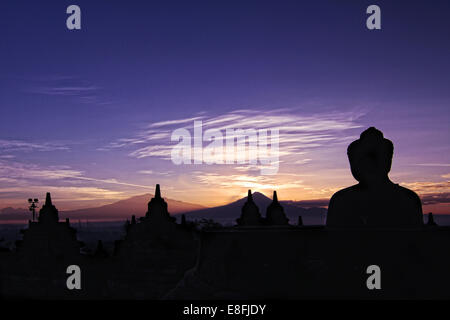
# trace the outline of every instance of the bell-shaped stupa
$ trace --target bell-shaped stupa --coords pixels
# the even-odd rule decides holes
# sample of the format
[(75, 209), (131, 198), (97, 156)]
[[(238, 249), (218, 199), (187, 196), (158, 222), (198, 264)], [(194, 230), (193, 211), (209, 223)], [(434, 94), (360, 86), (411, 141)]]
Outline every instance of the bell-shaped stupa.
[(41, 209), (39, 213), (38, 221), (41, 223), (57, 223), (59, 222), (59, 218), (58, 211), (56, 208), (52, 203), (51, 196), (49, 192), (46, 194), (46, 198), (45, 203)]
[(279, 202), (277, 197), (277, 193), (278, 192), (274, 191), (273, 196), (273, 200), (271, 204), (267, 207), (266, 216), (266, 221), (268, 225), (287, 225), (289, 220), (286, 216), (284, 212), (284, 209)]
[(42, 207), (39, 213), (38, 222), (29, 222), (28, 228), (20, 231), (23, 233), (23, 239), (16, 242), (17, 251), (30, 263), (46, 263), (47, 259), (51, 260), (58, 256), (58, 261), (63, 261), (66, 259), (72, 261), (79, 258), (80, 252), (80, 248), (84, 245), (76, 239), (76, 230), (70, 226), (69, 218), (64, 221), (60, 222), (57, 208), (53, 205), (50, 193), (47, 193), (45, 203)]
[(174, 222), (175, 218), (171, 217), (168, 211), (167, 204), (161, 196), (160, 187), (157, 183), (154, 197), (150, 201), (148, 204), (148, 210), (145, 216), (147, 220), (153, 224), (157, 224), (167, 222)]
[(261, 225), (263, 224), (263, 220), (260, 214), (259, 209), (253, 200), (251, 190), (248, 190), (248, 196), (247, 200), (242, 208), (242, 212), (240, 217), (236, 220), (238, 225), (243, 226), (254, 226)]

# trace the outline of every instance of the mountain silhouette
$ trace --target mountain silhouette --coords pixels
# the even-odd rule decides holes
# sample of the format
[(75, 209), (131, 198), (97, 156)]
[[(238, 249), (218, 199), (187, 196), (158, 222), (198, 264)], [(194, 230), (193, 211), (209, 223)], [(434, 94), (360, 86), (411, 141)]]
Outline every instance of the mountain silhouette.
[[(97, 207), (82, 209), (64, 211), (60, 211), (61, 219), (69, 218), (75, 220), (105, 221), (124, 220), (129, 219), (133, 215), (139, 217), (144, 215), (148, 203), (153, 196), (152, 194), (143, 194), (109, 204)], [(165, 198), (165, 200), (168, 204), (168, 210), (173, 215), (185, 213), (187, 218), (191, 220), (206, 218), (207, 219), (212, 219), (224, 224), (235, 224), (235, 219), (240, 216), (242, 206), (247, 200), (247, 196), (225, 205), (209, 208), (196, 204)], [(291, 224), (295, 224), (298, 220), (298, 216), (301, 216), (305, 224), (323, 224), (326, 216), (326, 208), (321, 207), (326, 205), (326, 201), (322, 200), (298, 201), (287, 200), (280, 201)], [(0, 221), (4, 221), (27, 222), (31, 217), (31, 213), (25, 208), (8, 208), (0, 209)], [(272, 201), (272, 199), (259, 192), (255, 192), (252, 197), (264, 216), (267, 207)]]
[(23, 208), (19, 208), (5, 207), (7, 208), (0, 209), (0, 221), (26, 221), (31, 218), (31, 212), (27, 209)]
[[(212, 219), (223, 224), (235, 224), (235, 220), (241, 215), (241, 209), (247, 200), (247, 196), (240, 199), (229, 204), (215, 207), (197, 210), (185, 213), (186, 218), (190, 220), (203, 219), (201, 218)], [(326, 208), (318, 207), (311, 207), (310, 205), (306, 205), (301, 201), (280, 201), (291, 224), (295, 224), (298, 220), (298, 216), (301, 216), (305, 224), (324, 224), (327, 210)], [(272, 201), (272, 199), (259, 192), (255, 192), (252, 194), (253, 200), (259, 208), (260, 212), (265, 216), (266, 209)]]
[[(92, 221), (102, 221), (123, 220), (130, 219), (132, 215), (141, 216), (145, 215), (147, 204), (153, 196), (152, 194), (143, 194), (109, 204), (98, 207), (65, 211), (60, 211), (61, 219), (69, 218), (74, 220), (83, 219), (88, 219)], [(0, 210), (0, 221), (26, 221), (31, 218), (31, 213), (26, 209), (5, 208)], [(186, 212), (206, 208), (200, 205), (166, 198), (164, 199), (168, 204), (169, 212), (174, 215)]]
[[(144, 195), (135, 196), (128, 199), (118, 201), (111, 204), (93, 208), (73, 210), (60, 212), (63, 218), (96, 220), (97, 219), (109, 219), (114, 220), (125, 219), (129, 219), (132, 215), (141, 216), (145, 215), (146, 210), (148, 203), (154, 196), (153, 194), (142, 194)], [(201, 208), (206, 208), (200, 205), (176, 200), (172, 199), (164, 198), (168, 205), (169, 212), (174, 215), (184, 213), (189, 211), (203, 209)]]

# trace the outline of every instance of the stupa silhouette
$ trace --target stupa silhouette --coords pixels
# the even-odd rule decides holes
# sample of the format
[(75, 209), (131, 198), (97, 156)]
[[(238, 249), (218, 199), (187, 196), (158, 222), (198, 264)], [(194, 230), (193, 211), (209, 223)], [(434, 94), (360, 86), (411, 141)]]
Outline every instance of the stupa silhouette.
[(247, 200), (242, 208), (241, 212), (242, 212), (240, 217), (236, 221), (239, 226), (254, 226), (261, 225), (263, 224), (263, 220), (260, 214), (259, 209), (253, 200), (251, 190), (248, 190), (248, 195)]
[(54, 205), (52, 203), (51, 196), (49, 192), (46, 194), (46, 198), (45, 203), (41, 209), (39, 213), (38, 221), (41, 223), (58, 223), (59, 221), (59, 216), (58, 211)]
[(148, 210), (144, 218), (153, 224), (170, 223), (174, 223), (176, 219), (169, 214), (167, 204), (161, 196), (160, 185), (156, 184), (155, 194), (148, 204)]
[[(159, 297), (173, 287), (188, 269), (194, 266), (197, 254), (197, 243), (191, 230), (184, 225), (177, 224), (175, 218), (170, 216), (167, 204), (161, 196), (160, 187), (157, 183), (154, 197), (149, 202), (145, 216), (137, 219), (133, 216), (126, 226), (126, 233), (123, 239), (115, 241), (114, 257), (117, 264), (122, 270), (134, 270), (131, 278), (123, 278), (118, 276), (110, 281), (122, 289), (121, 297), (138, 296), (142, 298)], [(133, 287), (138, 287), (142, 290), (138, 292), (133, 291)]]
[(20, 231), (23, 233), (23, 239), (16, 242), (17, 247), (19, 252), (25, 256), (34, 259), (33, 257), (57, 256), (60, 259), (64, 259), (65, 256), (69, 259), (80, 255), (80, 249), (83, 244), (76, 239), (76, 230), (70, 226), (69, 218), (63, 222), (59, 222), (59, 216), (57, 208), (53, 205), (50, 193), (47, 193), (45, 203), (39, 213), (38, 222), (29, 222), (28, 228)]
[(275, 190), (273, 193), (273, 200), (271, 204), (267, 207), (266, 216), (266, 223), (269, 225), (287, 225), (289, 220), (286, 216), (284, 210), (284, 209), (281, 205), (278, 200), (277, 193)]
[(434, 217), (432, 212), (429, 212), (428, 214), (428, 218), (427, 225), (430, 226), (437, 226), (437, 224), (434, 220)]

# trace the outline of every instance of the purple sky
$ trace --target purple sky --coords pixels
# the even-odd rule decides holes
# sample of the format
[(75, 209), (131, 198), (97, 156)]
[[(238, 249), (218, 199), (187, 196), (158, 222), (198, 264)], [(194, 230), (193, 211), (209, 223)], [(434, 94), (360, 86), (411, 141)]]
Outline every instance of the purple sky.
[[(449, 208), (450, 180), (449, 138), (450, 98), (450, 2), (443, 1), (319, 1), (309, 4), (299, 1), (114, 1), (109, 0), (45, 1), (19, 1), (6, 0), (0, 3), (0, 206), (25, 206), (27, 197), (44, 197), (45, 191), (51, 191), (60, 208), (84, 207), (106, 203), (132, 195), (153, 192), (155, 183), (160, 183), (165, 197), (208, 205), (228, 202), (244, 195), (248, 188), (268, 194), (277, 187), (281, 199), (327, 199), (335, 190), (354, 183), (347, 164), (346, 146), (366, 128), (374, 125), (395, 143), (392, 180), (415, 190), (429, 203), (440, 204), (442, 213)], [(278, 175), (263, 177), (258, 169), (243, 165), (174, 165), (170, 160), (170, 132), (184, 126), (192, 131), (193, 118), (200, 119), (211, 128), (222, 128), (218, 123), (237, 128), (280, 127), (282, 155)], [(370, 31), (365, 27), (366, 9), (369, 4), (379, 4), (382, 14), (382, 30)], [(82, 12), (82, 31), (66, 30), (66, 6), (78, 4)]]

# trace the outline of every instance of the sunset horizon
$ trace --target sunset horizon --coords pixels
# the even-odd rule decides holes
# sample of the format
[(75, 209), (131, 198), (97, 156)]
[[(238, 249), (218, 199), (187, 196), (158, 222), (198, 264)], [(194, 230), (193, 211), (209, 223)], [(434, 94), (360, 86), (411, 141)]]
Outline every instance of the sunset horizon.
[[(371, 0), (347, 1), (325, 0), (128, 1), (120, 0), (0, 1), (0, 267), (0, 301), (44, 306), (46, 302), (74, 301), (69, 311), (82, 310), (84, 318), (92, 313), (91, 302), (86, 313), (81, 306), (88, 301), (99, 301), (102, 315), (122, 309), (129, 317), (142, 306), (144, 315), (167, 319), (297, 319), (310, 314), (317, 317), (329, 302), (334, 317), (341, 311), (363, 313), (347, 303), (370, 301), (425, 301), (450, 299), (450, 0)], [(377, 308), (364, 304), (369, 314)], [(403, 314), (412, 308), (401, 306)]]
[[(450, 213), (449, 104), (450, 65), (448, 58), (450, 47), (439, 16), (444, 14), (438, 5), (425, 8), (414, 4), (404, 7), (386, 3), (382, 30), (374, 32), (365, 28), (365, 5), (339, 5), (329, 3), (335, 13), (325, 12), (320, 4), (261, 4), (257, 12), (248, 4), (205, 4), (204, 13), (191, 11), (186, 3), (173, 7), (152, 3), (137, 3), (124, 12), (117, 3), (108, 4), (108, 19), (99, 19), (104, 13), (102, 2), (79, 1), (87, 13), (84, 27), (76, 31), (59, 28), (65, 6), (45, 1), (28, 4), (29, 10), (23, 11), (13, 4), (7, 4), (10, 13), (2, 22), (8, 24), (8, 50), (2, 50), (0, 133), (0, 207), (26, 207), (28, 198), (41, 198), (50, 191), (61, 210), (95, 207), (137, 195), (153, 192), (155, 184), (161, 184), (165, 197), (211, 207), (231, 202), (245, 195), (249, 188), (269, 196), (276, 189), (281, 199), (294, 200), (329, 199), (336, 191), (355, 184), (346, 155), (347, 146), (369, 127), (376, 127), (395, 144), (390, 180), (416, 192), (422, 199), (425, 212)], [(259, 154), (260, 147), (234, 151), (234, 163), (225, 161), (230, 154), (225, 147), (227, 130), (242, 130), (263, 134), (278, 130), (276, 158), (249, 162), (252, 150)], [(425, 23), (406, 25), (393, 16), (420, 9)], [(180, 132), (189, 138), (188, 158), (176, 158), (176, 148), (184, 139)], [(207, 147), (214, 142), (221, 152), (212, 154)], [(325, 27), (316, 17), (322, 15), (333, 28)], [(35, 28), (25, 28), (27, 19), (34, 20)], [(274, 171), (265, 175), (264, 168)]]

